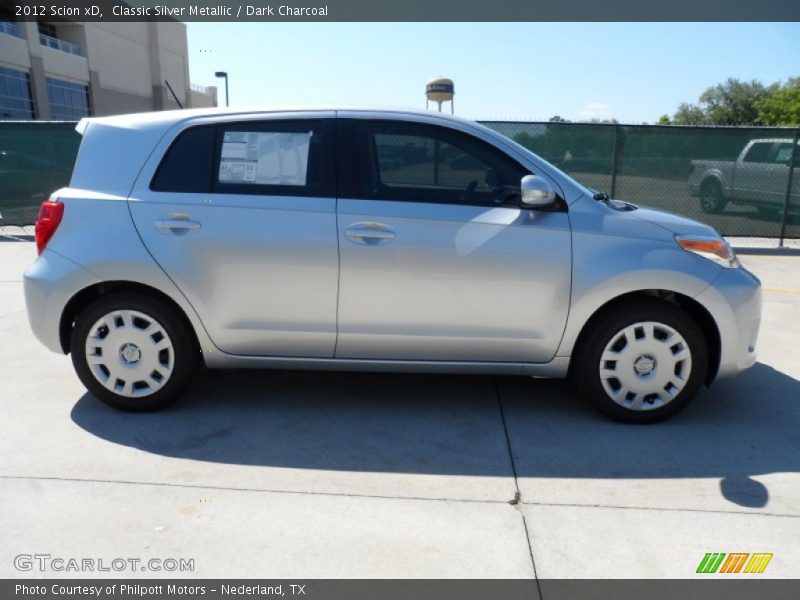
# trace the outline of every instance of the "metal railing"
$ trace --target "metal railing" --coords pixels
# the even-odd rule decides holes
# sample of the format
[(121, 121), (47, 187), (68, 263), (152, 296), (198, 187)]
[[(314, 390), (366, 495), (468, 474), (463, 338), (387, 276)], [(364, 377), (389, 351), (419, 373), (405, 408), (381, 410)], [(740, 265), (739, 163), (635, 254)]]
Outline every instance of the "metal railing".
[(56, 38), (40, 33), (39, 37), (41, 45), (63, 52), (79, 56), (84, 56), (82, 48), (79, 45)]
[(0, 21), (0, 32), (5, 34), (20, 38), (22, 38), (22, 34), (21, 30), (17, 24), (9, 21)]
[(190, 83), (190, 89), (193, 91), (204, 94), (208, 94), (209, 92), (209, 87), (193, 83)]

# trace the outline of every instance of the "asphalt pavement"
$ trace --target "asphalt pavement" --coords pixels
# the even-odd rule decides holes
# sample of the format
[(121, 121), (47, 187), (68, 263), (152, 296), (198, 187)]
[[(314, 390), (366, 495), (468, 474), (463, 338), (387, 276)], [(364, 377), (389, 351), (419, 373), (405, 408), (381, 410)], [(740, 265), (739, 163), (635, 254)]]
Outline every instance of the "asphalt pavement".
[[(764, 281), (765, 306), (757, 365), (740, 377), (716, 383), (673, 420), (653, 426), (627, 426), (610, 422), (580, 402), (566, 382), (515, 377), (233, 371), (198, 374), (188, 395), (166, 412), (128, 415), (102, 405), (81, 387), (68, 357), (50, 353), (32, 337), (24, 308), (21, 275), (36, 254), (32, 242), (0, 238), (0, 577), (170, 576), (179, 577), (359, 578), (364, 577), (469, 578), (679, 578), (692, 577), (706, 552), (773, 552), (765, 577), (800, 577), (800, 257), (798, 251), (746, 253), (740, 259)], [(194, 569), (181, 572), (23, 572), (14, 567), (16, 555), (39, 553), (64, 558), (194, 559)]]

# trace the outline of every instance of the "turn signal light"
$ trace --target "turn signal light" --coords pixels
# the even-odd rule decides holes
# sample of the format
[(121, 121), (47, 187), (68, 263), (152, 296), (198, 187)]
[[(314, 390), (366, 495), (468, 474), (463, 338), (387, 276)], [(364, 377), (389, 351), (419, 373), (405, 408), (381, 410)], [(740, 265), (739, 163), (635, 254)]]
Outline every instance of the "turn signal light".
[(684, 249), (699, 255), (720, 265), (727, 268), (735, 268), (739, 266), (738, 260), (733, 250), (727, 242), (721, 238), (693, 236), (676, 236), (677, 243)]

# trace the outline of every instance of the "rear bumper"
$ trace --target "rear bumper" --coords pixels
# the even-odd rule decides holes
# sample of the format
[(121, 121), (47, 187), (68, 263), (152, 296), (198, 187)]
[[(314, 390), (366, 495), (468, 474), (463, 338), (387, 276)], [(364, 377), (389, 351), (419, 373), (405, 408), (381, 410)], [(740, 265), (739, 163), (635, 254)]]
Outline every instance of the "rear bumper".
[(721, 346), (720, 363), (717, 378), (724, 378), (732, 376), (751, 367), (757, 360), (756, 343), (760, 327), (762, 306), (762, 295), (761, 284), (757, 277), (742, 267), (737, 269), (727, 269), (706, 289), (695, 299), (709, 310), (719, 329)]
[(56, 253), (46, 249), (24, 273), (24, 289), (27, 312), (30, 325), (36, 338), (52, 352), (63, 353), (60, 338), (60, 322), (64, 309), (71, 298), (80, 290), (99, 281), (90, 271)]

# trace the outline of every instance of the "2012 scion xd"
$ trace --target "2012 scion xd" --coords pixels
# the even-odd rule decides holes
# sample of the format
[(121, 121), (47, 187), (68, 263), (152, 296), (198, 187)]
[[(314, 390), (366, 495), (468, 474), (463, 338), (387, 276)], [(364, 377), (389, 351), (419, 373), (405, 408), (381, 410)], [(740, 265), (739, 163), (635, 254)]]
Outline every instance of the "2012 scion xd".
[(479, 124), (434, 113), (390, 110), (276, 108), (272, 109), (182, 111), (83, 119), (77, 128), (83, 137), (70, 184), (43, 203), (36, 226), (37, 261), (24, 274), (27, 308), (34, 334), (53, 352), (70, 353), (79, 378), (97, 398), (124, 410), (160, 409), (184, 392), (201, 360), (210, 368), (246, 367), (512, 374), (572, 378), (580, 393), (611, 418), (632, 422), (660, 421), (684, 408), (703, 385), (753, 365), (761, 311), (760, 281), (740, 265), (728, 244), (710, 227), (687, 219), (639, 207), (594, 193), (520, 145)]

